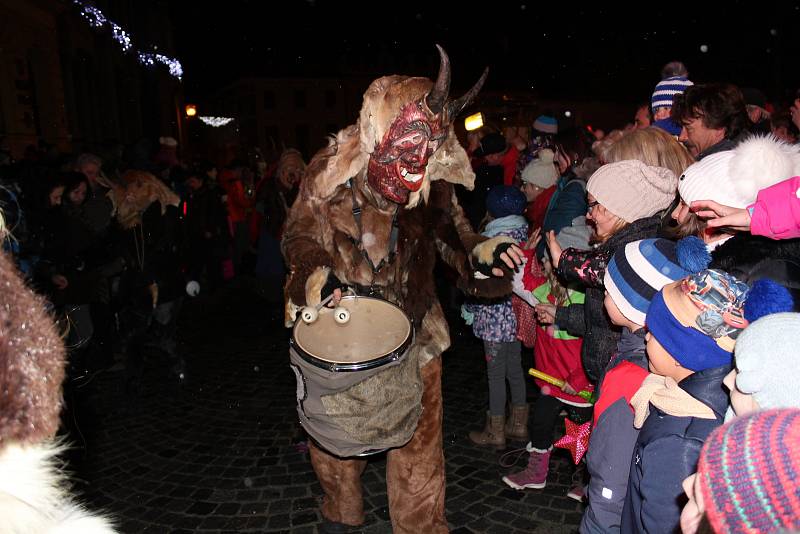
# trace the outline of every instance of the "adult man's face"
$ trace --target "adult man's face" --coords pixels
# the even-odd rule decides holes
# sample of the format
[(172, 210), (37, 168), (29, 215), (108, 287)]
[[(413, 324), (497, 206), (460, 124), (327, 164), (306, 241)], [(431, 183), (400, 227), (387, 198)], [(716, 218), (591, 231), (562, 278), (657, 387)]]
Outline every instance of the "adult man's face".
[(704, 125), (701, 118), (690, 118), (683, 121), (681, 133), (678, 140), (682, 142), (687, 146), (692, 156), (696, 157), (702, 152), (724, 139), (725, 129), (712, 129)]
[(398, 204), (407, 204), (410, 193), (421, 190), (425, 177), (425, 173), (429, 157), (437, 150), (447, 135), (446, 129), (442, 127), (440, 117), (430, 118), (424, 110), (421, 102), (411, 102), (404, 106), (370, 157), (367, 177), (369, 185), (387, 199)]

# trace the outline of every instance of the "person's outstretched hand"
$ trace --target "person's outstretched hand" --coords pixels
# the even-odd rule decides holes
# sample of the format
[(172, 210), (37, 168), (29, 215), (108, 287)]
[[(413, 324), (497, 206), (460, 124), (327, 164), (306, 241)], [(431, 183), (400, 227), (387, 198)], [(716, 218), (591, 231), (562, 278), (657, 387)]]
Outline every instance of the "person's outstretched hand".
[[(508, 268), (514, 270), (524, 262), (525, 257), (520, 248), (516, 245), (510, 245), (506, 251), (500, 254), (500, 258)], [(492, 274), (498, 277), (505, 276), (502, 270), (496, 267), (492, 269)]]
[(558, 242), (556, 238), (556, 233), (552, 230), (546, 233), (547, 240), (547, 244), (550, 252), (552, 264), (555, 269), (559, 268), (560, 258), (562, 252), (562, 248)]
[(750, 231), (751, 217), (749, 211), (744, 208), (735, 208), (722, 205), (714, 201), (708, 200), (693, 201), (690, 208), (696, 215), (707, 220), (708, 227), (725, 227), (741, 231)]

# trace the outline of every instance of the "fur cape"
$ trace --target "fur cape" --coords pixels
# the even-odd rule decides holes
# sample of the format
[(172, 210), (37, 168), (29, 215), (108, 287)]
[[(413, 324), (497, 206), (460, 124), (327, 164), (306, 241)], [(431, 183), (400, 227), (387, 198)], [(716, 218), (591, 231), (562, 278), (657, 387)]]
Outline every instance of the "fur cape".
[(0, 450), (0, 532), (11, 534), (112, 534), (117, 532), (108, 518), (90, 513), (70, 497), (68, 478), (58, 467), (57, 456), (62, 452), (60, 447), (51, 442), (31, 445), (9, 445)]

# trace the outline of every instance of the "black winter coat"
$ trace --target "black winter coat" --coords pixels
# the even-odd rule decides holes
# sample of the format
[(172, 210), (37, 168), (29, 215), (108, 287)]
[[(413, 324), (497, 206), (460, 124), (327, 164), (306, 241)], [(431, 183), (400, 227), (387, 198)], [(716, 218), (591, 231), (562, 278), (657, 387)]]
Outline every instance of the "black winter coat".
[(713, 251), (710, 267), (725, 271), (749, 284), (761, 279), (770, 279), (787, 288), (793, 296), (795, 313), (800, 311), (800, 239), (776, 240), (744, 233), (739, 233)]
[(729, 393), (722, 380), (731, 370), (731, 364), (697, 372), (679, 382), (679, 387), (712, 409), (716, 417), (711, 419), (671, 416), (650, 405), (651, 411), (640, 431), (633, 453), (627, 494), (622, 516), (622, 533), (667, 533), (680, 532), (679, 525), (681, 511), (686, 501), (682, 485), (683, 480), (696, 471), (697, 463), (702, 446), (709, 433), (722, 424), (729, 402)]

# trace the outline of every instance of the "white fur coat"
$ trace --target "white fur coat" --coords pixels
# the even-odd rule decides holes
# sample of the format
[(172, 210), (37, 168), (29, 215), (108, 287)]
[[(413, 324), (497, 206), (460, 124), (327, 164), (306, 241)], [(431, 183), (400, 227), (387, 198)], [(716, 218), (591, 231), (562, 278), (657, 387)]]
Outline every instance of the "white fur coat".
[(108, 518), (93, 514), (75, 502), (69, 493), (69, 483), (65, 474), (59, 469), (57, 456), (62, 450), (55, 443), (28, 446), (8, 444), (0, 452), (0, 534), (112, 534), (116, 532)]

